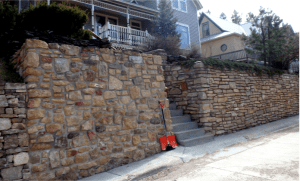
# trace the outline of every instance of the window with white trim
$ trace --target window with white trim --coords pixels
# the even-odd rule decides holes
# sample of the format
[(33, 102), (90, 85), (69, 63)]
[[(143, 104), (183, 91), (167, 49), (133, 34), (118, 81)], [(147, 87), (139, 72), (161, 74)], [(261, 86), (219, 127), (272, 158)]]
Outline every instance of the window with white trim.
[(189, 28), (187, 25), (177, 24), (176, 32), (177, 31), (180, 35), (181, 33), (181, 38), (180, 36), (181, 42), (181, 48), (189, 48), (190, 46)]
[(203, 37), (206, 37), (210, 35), (209, 28), (209, 22), (204, 22), (206, 23), (202, 23), (202, 31)]
[(172, 0), (172, 5), (173, 9), (179, 10), (180, 11), (187, 12), (187, 7), (186, 0)]
[[(186, 0), (170, 0), (172, 5), (172, 7), (173, 9), (185, 12), (187, 12), (187, 5)], [(157, 0), (157, 9), (159, 9), (158, 7), (160, 0)]]

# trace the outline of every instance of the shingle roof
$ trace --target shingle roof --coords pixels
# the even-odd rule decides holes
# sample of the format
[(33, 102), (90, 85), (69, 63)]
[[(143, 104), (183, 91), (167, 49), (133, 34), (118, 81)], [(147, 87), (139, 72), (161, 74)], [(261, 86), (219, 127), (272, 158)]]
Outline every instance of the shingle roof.
[(202, 38), (200, 39), (201, 43), (202, 43), (215, 39), (227, 36), (234, 34), (238, 34), (234, 32), (221, 32), (213, 35), (207, 36), (209, 37)]
[(234, 23), (230, 22), (226, 20), (220, 19), (222, 18), (212, 16), (208, 14), (205, 14), (206, 16), (221, 28), (221, 30), (229, 32), (234, 32), (240, 34), (244, 34), (242, 33), (246, 34), (246, 33), (242, 27), (241, 26)]

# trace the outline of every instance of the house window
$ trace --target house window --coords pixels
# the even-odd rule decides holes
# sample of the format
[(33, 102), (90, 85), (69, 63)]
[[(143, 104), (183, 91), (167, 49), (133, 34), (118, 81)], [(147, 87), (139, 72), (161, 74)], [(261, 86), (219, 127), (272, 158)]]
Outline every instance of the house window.
[(180, 11), (187, 12), (186, 0), (172, 0), (172, 5), (173, 9), (179, 10)]
[(221, 49), (223, 52), (227, 50), (227, 45), (225, 44), (224, 43), (221, 47)]
[(181, 42), (181, 47), (184, 48), (189, 48), (190, 46), (189, 28), (187, 25), (179, 24), (177, 24), (177, 28), (176, 29), (179, 34), (181, 34), (181, 38), (180, 36)]
[[(186, 0), (170, 0), (172, 4), (172, 8), (180, 11), (187, 12), (187, 7)], [(158, 8), (158, 7), (160, 0), (157, 0), (157, 10)]]
[(187, 11), (186, 4), (186, 0), (180, 0), (180, 10), (186, 12)]
[(141, 30), (141, 22), (140, 21), (130, 20), (130, 27), (137, 30)]
[(206, 37), (210, 35), (209, 30), (209, 24), (210, 23), (206, 22), (202, 24), (202, 29), (203, 37)]
[(172, 5), (173, 9), (178, 9), (179, 7), (178, 0), (172, 0)]

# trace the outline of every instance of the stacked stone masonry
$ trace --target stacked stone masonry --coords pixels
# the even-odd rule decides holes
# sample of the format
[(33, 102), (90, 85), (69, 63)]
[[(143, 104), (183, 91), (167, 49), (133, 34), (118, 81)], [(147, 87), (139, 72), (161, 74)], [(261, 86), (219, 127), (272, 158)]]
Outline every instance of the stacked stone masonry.
[[(26, 103), (27, 107), (27, 119), (20, 119), (21, 114), (14, 113), (8, 114), (18, 116), (19, 118), (8, 118), (6, 127), (1, 127), (2, 135), (7, 131), (18, 130), (13, 133), (18, 141), (23, 138), (19, 128), (24, 128), (28, 141), (25, 149), (19, 152), (26, 154), (29, 160), (18, 163), (23, 170), (21, 176), (17, 178), (4, 178), (6, 173), (2, 174), (2, 179), (47, 180), (74, 180), (103, 172), (122, 165), (148, 157), (161, 151), (159, 137), (165, 134), (160, 113), (159, 102), (163, 102), (166, 106), (164, 110), (168, 131), (172, 130), (168, 100), (166, 96), (161, 56), (149, 54), (143, 54), (133, 51), (125, 51), (102, 48), (87, 48), (68, 45), (60, 45), (39, 40), (27, 39), (20, 50), (15, 54), (13, 62), (18, 64), (18, 68), (26, 83), (27, 92), (22, 94), (27, 95)], [(16, 164), (11, 157), (0, 158), (7, 164)], [(13, 101), (13, 96), (5, 95), (10, 107), (9, 101)], [(11, 111), (1, 107), (1, 117), (4, 111)], [(22, 142), (20, 146), (25, 146)]]
[(193, 120), (199, 122), (199, 127), (204, 127), (207, 133), (217, 135), (235, 132), (239, 130), (277, 120), (283, 118), (299, 114), (299, 79), (298, 75), (284, 74), (280, 76), (275, 74), (272, 78), (266, 75), (260, 76), (250, 75), (245, 72), (225, 69), (224, 71), (210, 67), (206, 67), (202, 62), (198, 61), (190, 70), (183, 67), (176, 65), (176, 63), (164, 66), (165, 83), (168, 88), (168, 99), (176, 103), (177, 107), (183, 109), (185, 114), (190, 114)]
[(29, 136), (26, 129), (27, 128), (26, 121), (26, 108), (25, 104), (26, 96), (26, 87), (24, 83), (0, 83), (0, 162), (1, 178), (4, 180), (17, 180), (22, 178), (22, 175), (29, 172), (28, 166), (29, 158), (28, 150), (29, 152)]

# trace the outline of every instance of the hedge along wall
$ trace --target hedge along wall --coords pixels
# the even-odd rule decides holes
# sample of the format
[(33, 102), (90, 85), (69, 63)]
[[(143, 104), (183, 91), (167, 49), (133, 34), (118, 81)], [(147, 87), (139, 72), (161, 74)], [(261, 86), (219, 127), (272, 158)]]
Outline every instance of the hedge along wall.
[[(28, 166), (29, 172), (23, 175), (23, 179), (36, 179), (40, 180), (59, 179), (65, 180), (70, 179), (74, 180), (108, 170), (121, 165), (145, 158), (161, 151), (159, 141), (159, 137), (164, 134), (164, 128), (160, 116), (159, 101), (166, 104), (165, 113), (167, 123), (171, 123), (170, 114), (166, 97), (161, 57), (149, 54), (142, 54), (131, 51), (120, 51), (108, 49), (85, 48), (69, 45), (60, 45), (53, 43), (48, 44), (44, 41), (27, 39), (20, 51), (16, 52), (14, 62), (19, 62), (19, 68), (27, 84), (28, 96), (27, 105), (28, 109), (27, 116), (27, 132), (29, 136), (29, 159)], [(168, 131), (172, 129), (171, 124), (167, 124)]]
[(217, 135), (235, 132), (239, 130), (287, 117), (299, 114), (299, 77), (296, 75), (285, 74), (280, 76), (276, 75), (270, 78), (266, 75), (260, 76), (249, 75), (245, 72), (241, 72), (234, 70), (230, 70), (226, 69), (223, 71), (209, 67), (205, 67), (202, 62), (198, 62), (190, 69), (186, 69), (180, 66), (174, 64), (165, 66), (165, 83), (169, 90), (168, 95), (170, 102), (174, 101), (178, 108), (183, 109), (185, 114), (190, 114), (193, 120), (199, 122), (199, 127), (204, 127), (207, 133)]

